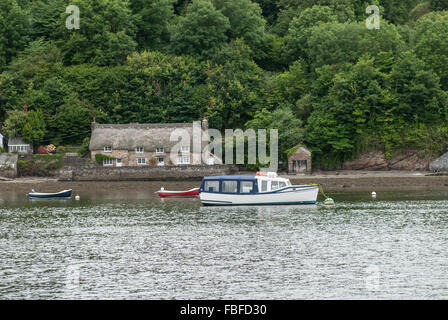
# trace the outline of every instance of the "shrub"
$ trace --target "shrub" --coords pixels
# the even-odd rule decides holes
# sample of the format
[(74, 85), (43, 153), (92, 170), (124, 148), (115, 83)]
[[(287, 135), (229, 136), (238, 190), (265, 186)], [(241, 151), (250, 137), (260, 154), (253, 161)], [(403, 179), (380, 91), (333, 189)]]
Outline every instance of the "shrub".
[(89, 137), (85, 137), (83, 141), (79, 150), (78, 149), (78, 154), (83, 157), (84, 156), (87, 154), (88, 154), (89, 150), (90, 139)]
[(97, 164), (101, 165), (103, 164), (103, 160), (107, 159), (111, 159), (113, 160), (116, 158), (108, 155), (101, 154), (97, 154), (95, 155), (95, 159), (97, 163)]
[(48, 154), (49, 152), (47, 149), (42, 146), (40, 146), (37, 151), (37, 154)]

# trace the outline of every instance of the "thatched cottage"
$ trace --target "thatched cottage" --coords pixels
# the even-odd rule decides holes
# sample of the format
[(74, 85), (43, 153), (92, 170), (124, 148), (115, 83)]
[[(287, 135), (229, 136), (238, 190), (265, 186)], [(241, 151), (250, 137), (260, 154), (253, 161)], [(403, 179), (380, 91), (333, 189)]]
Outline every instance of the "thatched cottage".
[[(95, 161), (97, 154), (105, 155), (102, 162), (103, 166), (111, 166), (115, 167), (126, 166), (142, 166), (149, 165), (154, 166), (177, 165), (196, 165), (203, 164), (202, 151), (208, 142), (201, 142), (201, 147), (199, 152), (194, 152), (193, 147), (193, 131), (201, 133), (209, 128), (206, 118), (202, 121), (195, 121), (191, 123), (179, 123), (145, 124), (134, 123), (128, 124), (101, 124), (94, 122), (92, 124), (92, 133), (89, 148), (91, 152), (91, 158)], [(170, 141), (171, 134), (177, 129), (184, 129), (180, 130), (189, 134), (189, 140), (183, 140), (179, 149), (174, 156), (170, 156), (172, 149), (176, 144), (179, 148), (180, 137), (178, 141)], [(218, 159), (212, 154), (208, 154), (203, 158), (207, 159), (207, 164), (211, 165), (220, 163), (220, 159)]]

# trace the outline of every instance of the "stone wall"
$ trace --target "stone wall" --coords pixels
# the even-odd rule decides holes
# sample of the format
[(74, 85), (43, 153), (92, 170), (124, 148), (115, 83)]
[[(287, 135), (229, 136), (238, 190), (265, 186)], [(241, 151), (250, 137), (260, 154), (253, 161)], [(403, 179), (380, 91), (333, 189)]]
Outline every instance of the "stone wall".
[(17, 166), (18, 158), (18, 154), (13, 154), (4, 153), (0, 154), (0, 176), (2, 177), (9, 178), (13, 178), (17, 177), (18, 173)]
[(85, 158), (78, 156), (71, 156), (65, 155), (63, 158), (63, 162), (64, 166), (69, 167), (83, 167), (88, 165), (92, 163), (89, 158)]
[(189, 180), (191, 179), (200, 180), (205, 176), (225, 175), (238, 173), (238, 166), (230, 165), (181, 165), (179, 166), (168, 166), (152, 167), (148, 166), (132, 167), (78, 167), (66, 168), (60, 171), (60, 181), (136, 181), (165, 180)]

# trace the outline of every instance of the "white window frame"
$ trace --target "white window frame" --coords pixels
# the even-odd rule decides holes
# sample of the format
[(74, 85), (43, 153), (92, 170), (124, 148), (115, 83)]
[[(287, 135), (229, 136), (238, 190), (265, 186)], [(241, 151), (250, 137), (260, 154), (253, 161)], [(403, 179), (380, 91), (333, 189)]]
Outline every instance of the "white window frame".
[(104, 152), (108, 153), (112, 152), (112, 147), (110, 146), (104, 146)]
[(190, 156), (188, 155), (178, 155), (178, 164), (190, 164)]
[[(137, 165), (146, 165), (146, 158), (140, 157), (138, 157), (137, 160)], [(140, 162), (141, 159), (145, 160), (143, 161), (145, 162)]]
[(189, 153), (190, 151), (190, 146), (181, 146), (181, 152), (184, 153)]
[(164, 152), (164, 148), (162, 147), (158, 148), (156, 148), (156, 154), (163, 154)]
[[(113, 159), (103, 159), (103, 166), (113, 166)], [(109, 162), (110, 160), (110, 164)]]
[[(156, 158), (157, 160), (157, 166), (163, 166), (165, 165), (165, 161), (164, 157), (158, 157)], [(162, 159), (162, 161), (160, 161), (158, 160)]]
[(144, 147), (136, 147), (135, 152), (138, 153), (144, 153)]

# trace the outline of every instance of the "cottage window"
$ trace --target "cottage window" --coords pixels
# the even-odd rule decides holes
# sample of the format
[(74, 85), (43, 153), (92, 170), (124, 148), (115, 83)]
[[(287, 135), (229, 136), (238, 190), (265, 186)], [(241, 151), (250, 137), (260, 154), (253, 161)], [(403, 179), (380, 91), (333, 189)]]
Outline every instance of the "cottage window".
[(103, 166), (112, 166), (113, 164), (113, 159), (103, 159)]
[(144, 152), (144, 148), (142, 147), (137, 147), (136, 149), (136, 153), (143, 153)]
[(156, 153), (164, 153), (164, 148), (156, 148)]
[(190, 157), (187, 155), (179, 155), (178, 158), (178, 163), (181, 164), (189, 164), (190, 162)]
[(181, 152), (190, 152), (190, 146), (181, 146)]
[(157, 157), (157, 165), (160, 166), (164, 166), (164, 158), (162, 157)]
[(137, 164), (140, 165), (146, 165), (146, 158), (137, 158)]
[(110, 146), (104, 146), (104, 152), (112, 152), (112, 147)]

